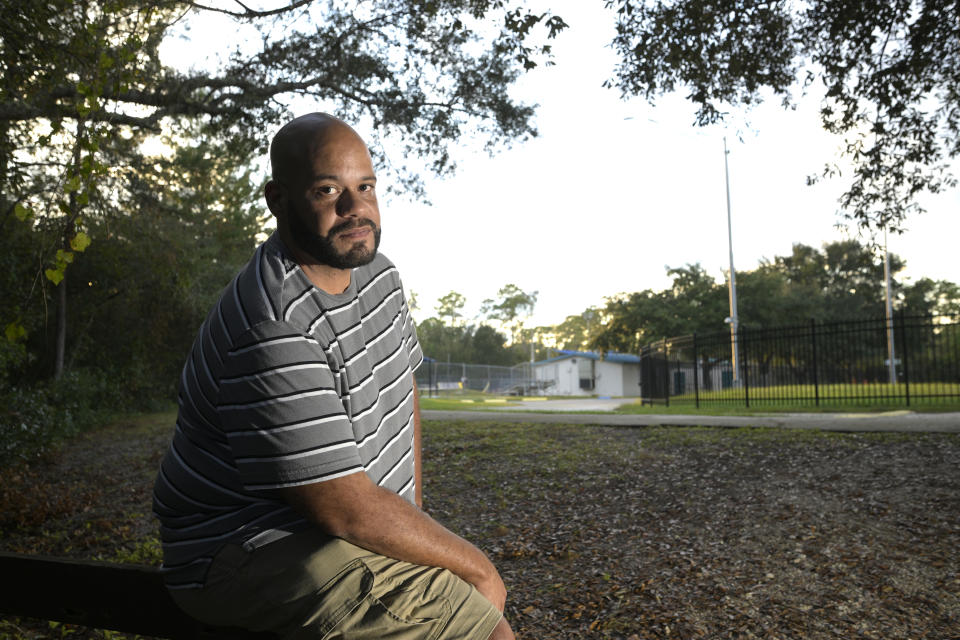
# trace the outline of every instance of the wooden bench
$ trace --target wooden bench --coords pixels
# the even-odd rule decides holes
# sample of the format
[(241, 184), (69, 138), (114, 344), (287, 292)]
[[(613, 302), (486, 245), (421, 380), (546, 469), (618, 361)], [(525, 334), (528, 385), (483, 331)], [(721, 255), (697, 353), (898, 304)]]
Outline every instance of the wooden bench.
[(180, 610), (167, 592), (158, 569), (148, 566), (74, 560), (0, 552), (0, 614), (36, 618), (155, 637), (176, 639), (263, 640), (277, 637), (271, 634), (258, 634), (242, 630), (211, 627), (195, 620)]

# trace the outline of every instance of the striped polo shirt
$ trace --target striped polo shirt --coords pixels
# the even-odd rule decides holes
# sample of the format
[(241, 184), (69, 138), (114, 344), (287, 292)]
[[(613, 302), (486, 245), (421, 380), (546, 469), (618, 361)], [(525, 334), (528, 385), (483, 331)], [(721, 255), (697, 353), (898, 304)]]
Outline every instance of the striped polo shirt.
[(364, 470), (375, 483), (413, 502), (415, 498), (413, 446), (413, 372), (423, 359), (395, 265), (380, 253), (370, 264), (352, 270), (350, 286), (342, 294), (332, 295), (315, 288), (274, 233), (226, 289), (200, 329), (180, 379), (178, 418), (172, 442), (163, 461), (154, 487), (154, 512), (160, 521), (166, 582), (172, 588), (201, 587), (213, 556), (224, 543), (233, 542), (252, 550), (308, 525), (302, 517), (279, 498), (278, 488), (324, 481)]

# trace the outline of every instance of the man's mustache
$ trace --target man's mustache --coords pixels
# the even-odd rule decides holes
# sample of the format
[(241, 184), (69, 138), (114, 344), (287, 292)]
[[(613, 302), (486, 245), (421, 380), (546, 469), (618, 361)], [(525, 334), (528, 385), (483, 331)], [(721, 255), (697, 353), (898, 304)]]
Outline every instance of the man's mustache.
[(364, 226), (369, 226), (373, 231), (377, 231), (377, 226), (372, 220), (366, 219), (357, 219), (353, 221), (346, 221), (333, 226), (327, 233), (327, 238), (331, 238), (340, 233)]

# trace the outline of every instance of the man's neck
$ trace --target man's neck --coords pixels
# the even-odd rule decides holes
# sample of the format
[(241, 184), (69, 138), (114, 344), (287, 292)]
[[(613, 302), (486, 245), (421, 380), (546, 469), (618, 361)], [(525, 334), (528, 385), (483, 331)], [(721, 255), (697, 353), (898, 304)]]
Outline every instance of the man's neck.
[(339, 269), (325, 265), (312, 262), (306, 262), (295, 257), (300, 265), (303, 271), (314, 286), (323, 291), (330, 294), (337, 294), (342, 293), (350, 286), (352, 269)]

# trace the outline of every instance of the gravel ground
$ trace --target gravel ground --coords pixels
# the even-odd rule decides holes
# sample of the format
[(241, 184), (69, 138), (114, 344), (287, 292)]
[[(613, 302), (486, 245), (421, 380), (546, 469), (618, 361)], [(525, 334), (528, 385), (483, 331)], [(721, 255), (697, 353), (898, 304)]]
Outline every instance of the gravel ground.
[[(954, 640), (960, 635), (960, 437), (954, 434), (846, 434), (758, 429), (640, 428), (429, 421), (425, 423), (425, 509), (436, 518), (485, 549), (498, 565), (509, 589), (508, 616), (519, 638), (763, 638), (792, 639), (861, 638)], [(28, 468), (5, 469), (0, 494), (0, 548), (9, 551), (153, 563), (158, 551), (148, 503), (152, 478), (168, 438), (172, 417), (167, 414), (118, 424), (72, 442), (65, 453)], [(104, 633), (13, 619), (0, 620), (0, 638), (107, 637)]]

